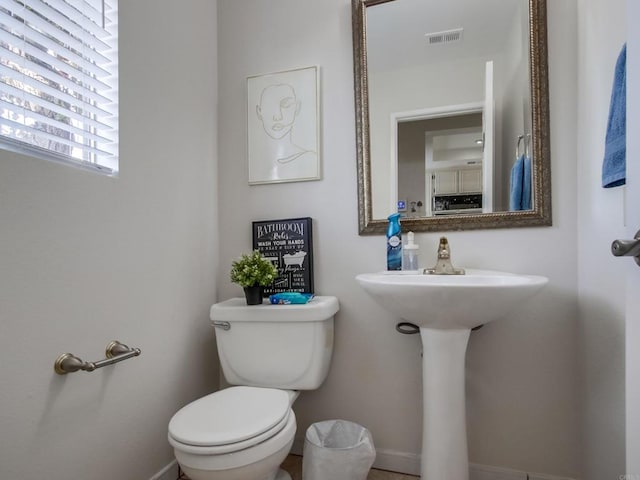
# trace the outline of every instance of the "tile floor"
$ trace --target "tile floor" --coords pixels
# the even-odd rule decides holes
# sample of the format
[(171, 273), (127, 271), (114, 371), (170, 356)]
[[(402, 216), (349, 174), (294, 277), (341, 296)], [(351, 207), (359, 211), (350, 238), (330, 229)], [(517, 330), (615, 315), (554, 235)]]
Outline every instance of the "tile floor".
[[(289, 455), (281, 467), (291, 474), (293, 480), (302, 480), (302, 457), (297, 455)], [(380, 470), (372, 469), (369, 473), (367, 480), (417, 480), (419, 477), (397, 473)], [(184, 475), (182, 475), (179, 480), (190, 480)]]

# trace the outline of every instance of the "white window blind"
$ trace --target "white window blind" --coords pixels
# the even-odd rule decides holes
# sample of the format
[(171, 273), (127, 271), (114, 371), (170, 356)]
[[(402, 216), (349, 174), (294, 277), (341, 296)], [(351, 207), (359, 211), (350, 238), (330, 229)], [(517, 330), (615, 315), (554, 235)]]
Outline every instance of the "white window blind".
[(115, 173), (118, 168), (117, 0), (0, 0), (0, 147), (97, 169), (106, 173)]

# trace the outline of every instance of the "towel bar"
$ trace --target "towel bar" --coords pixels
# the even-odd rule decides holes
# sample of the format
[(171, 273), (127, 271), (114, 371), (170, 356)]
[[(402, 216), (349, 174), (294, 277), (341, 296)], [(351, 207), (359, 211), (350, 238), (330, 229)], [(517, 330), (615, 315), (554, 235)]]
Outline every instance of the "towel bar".
[[(516, 146), (515, 156), (516, 160), (521, 157), (520, 150), (520, 146), (522, 142), (525, 137), (524, 135), (518, 135), (517, 139)], [(525, 145), (525, 149), (526, 151), (526, 147)]]
[(117, 341), (112, 341), (107, 345), (105, 353), (107, 358), (93, 362), (86, 362), (71, 353), (65, 353), (60, 355), (56, 360), (54, 364), (54, 370), (57, 374), (62, 375), (74, 372), (81, 370), (90, 372), (108, 365), (114, 364), (141, 354), (140, 348), (131, 348)]
[(519, 146), (524, 142), (524, 156), (530, 158), (531, 134), (521, 134), (523, 135), (518, 135), (516, 143), (515, 158), (518, 159), (521, 155), (520, 151), (521, 147)]

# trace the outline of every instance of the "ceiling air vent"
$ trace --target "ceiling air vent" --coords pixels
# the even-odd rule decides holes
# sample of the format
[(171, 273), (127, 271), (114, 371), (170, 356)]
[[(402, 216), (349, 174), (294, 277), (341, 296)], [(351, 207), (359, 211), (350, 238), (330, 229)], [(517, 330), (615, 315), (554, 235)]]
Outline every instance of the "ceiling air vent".
[(463, 27), (455, 29), (439, 32), (425, 34), (426, 40), (427, 38), (428, 45), (437, 45), (444, 44), (461, 41), (463, 34)]

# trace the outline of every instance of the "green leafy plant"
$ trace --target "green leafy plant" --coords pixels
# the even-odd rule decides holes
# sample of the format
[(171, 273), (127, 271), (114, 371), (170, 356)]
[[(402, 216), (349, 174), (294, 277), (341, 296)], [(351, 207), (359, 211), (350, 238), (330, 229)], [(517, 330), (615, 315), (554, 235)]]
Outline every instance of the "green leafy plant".
[(240, 258), (232, 262), (232, 267), (230, 273), (230, 277), (231, 281), (243, 287), (262, 286), (271, 285), (277, 276), (278, 271), (271, 261), (264, 258), (258, 250), (254, 250), (251, 254), (242, 254)]

